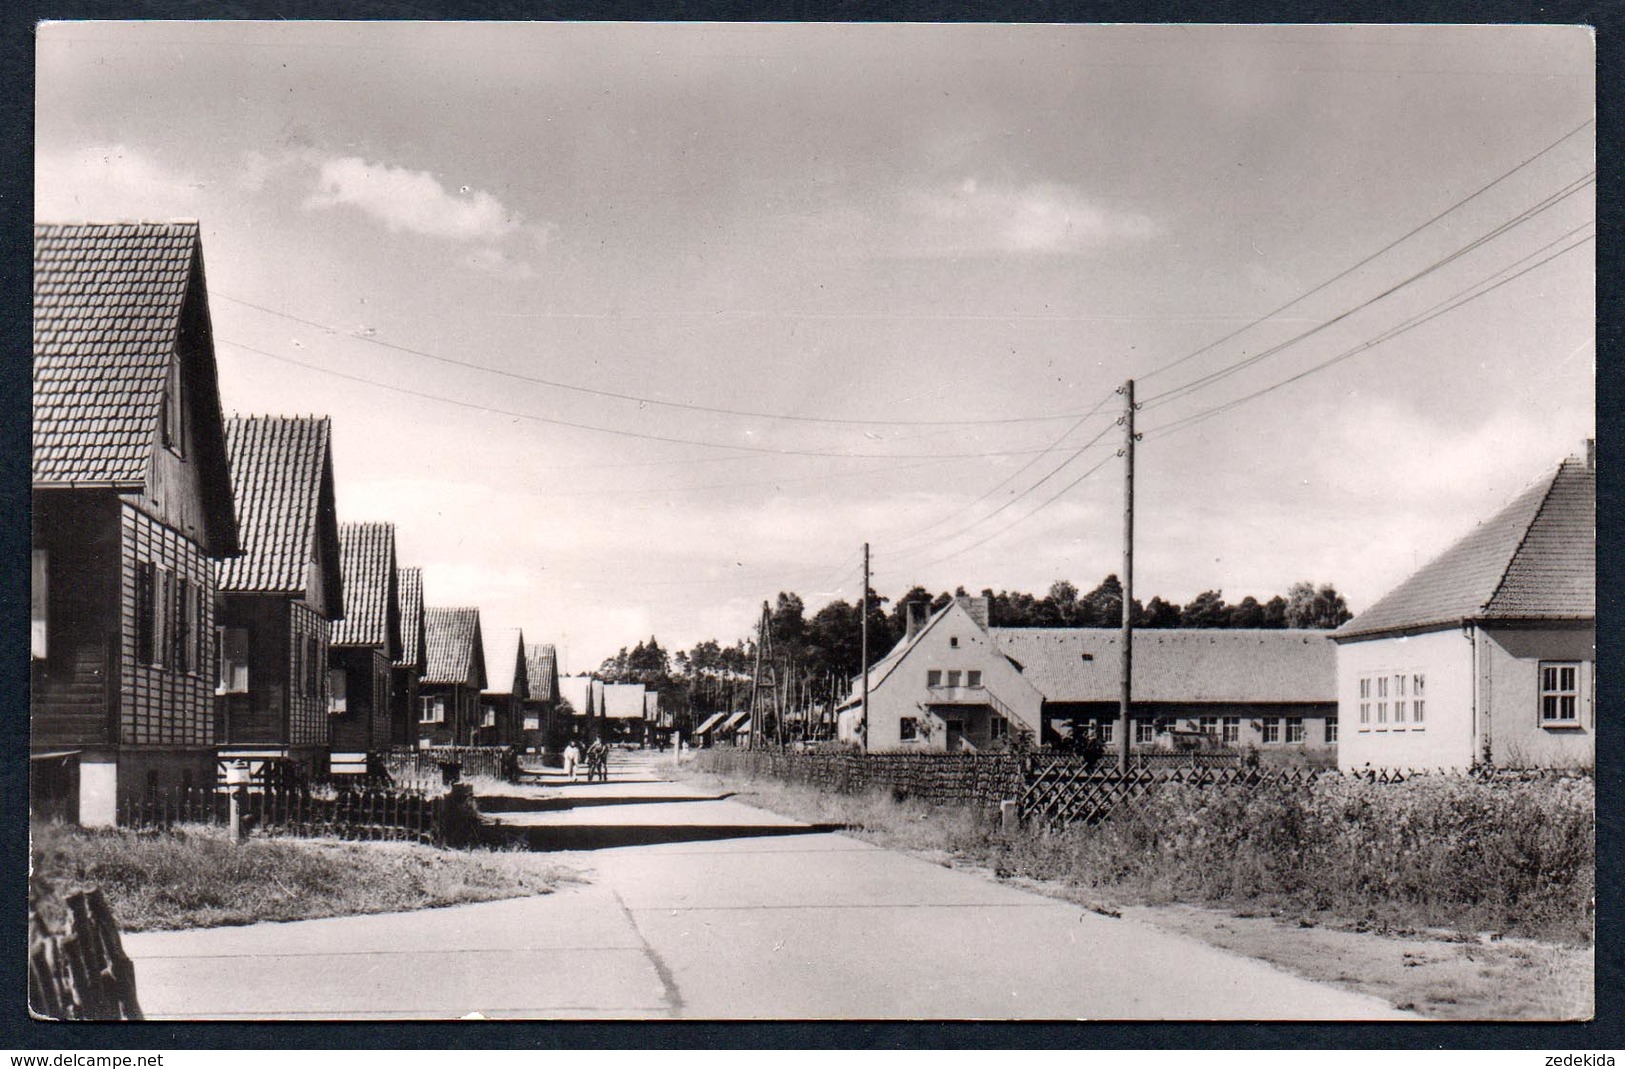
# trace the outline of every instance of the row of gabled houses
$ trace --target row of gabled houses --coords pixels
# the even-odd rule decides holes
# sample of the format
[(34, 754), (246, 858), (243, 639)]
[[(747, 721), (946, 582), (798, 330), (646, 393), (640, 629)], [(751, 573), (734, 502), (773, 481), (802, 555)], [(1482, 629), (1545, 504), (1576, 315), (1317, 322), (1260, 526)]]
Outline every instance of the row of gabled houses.
[[(1595, 758), (1595, 445), (1588, 441), (1584, 455), (1566, 459), (1384, 597), (1334, 631), (1146, 629), (1133, 636), (1131, 728), (1134, 749), (1207, 748), (1302, 754), (1352, 769), (1591, 766)], [(1111, 747), (1119, 724), (1121, 634), (1109, 629), (1011, 628), (991, 626), (987, 598), (958, 597), (928, 618), (911, 611), (902, 640), (870, 669), (867, 725), (857, 680), (839, 709), (839, 738), (875, 750), (970, 751), (1006, 746), (1017, 732), (1038, 744), (1063, 745), (1084, 733)]]
[(329, 420), (316, 416), (223, 418), (197, 223), (37, 225), (35, 237), (32, 500), (31, 737), (34, 803), (89, 824), (113, 823), (120, 806), (159, 791), (214, 783), (226, 761), (243, 761), (264, 772), (299, 777), (374, 773), (390, 748), (447, 745), (538, 746), (557, 694), (556, 659), (549, 645), (528, 646), (518, 629), (484, 636), (478, 609), (426, 606), (422, 570), (399, 563), (393, 523), (339, 523)]

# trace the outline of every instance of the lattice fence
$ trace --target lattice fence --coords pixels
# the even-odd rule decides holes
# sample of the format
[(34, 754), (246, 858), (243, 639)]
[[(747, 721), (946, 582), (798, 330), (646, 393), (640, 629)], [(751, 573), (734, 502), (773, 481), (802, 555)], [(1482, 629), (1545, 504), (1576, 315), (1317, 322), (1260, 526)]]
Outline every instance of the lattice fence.
[[(254, 787), (240, 793), (239, 804), (245, 828), (262, 833), (361, 840), (444, 841), (443, 814), (446, 796), (432, 797), (418, 791), (376, 788), (317, 792), (298, 788)], [(140, 829), (167, 828), (181, 823), (228, 824), (231, 799), (222, 789), (196, 788), (154, 793), (120, 803), (118, 817), (120, 825)]]

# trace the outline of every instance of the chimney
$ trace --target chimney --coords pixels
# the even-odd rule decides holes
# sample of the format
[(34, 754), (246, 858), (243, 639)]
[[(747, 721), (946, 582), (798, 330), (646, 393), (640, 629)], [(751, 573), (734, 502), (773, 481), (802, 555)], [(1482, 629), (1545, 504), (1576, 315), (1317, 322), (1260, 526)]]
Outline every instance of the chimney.
[(981, 629), (986, 630), (989, 626), (990, 603), (987, 597), (956, 596), (955, 601), (964, 608)]
[(905, 605), (906, 617), (906, 624), (905, 641), (912, 641), (924, 626), (927, 605), (918, 601), (911, 601)]
[(1585, 453), (1586, 467), (1588, 471), (1595, 471), (1595, 438), (1587, 438), (1585, 441)]

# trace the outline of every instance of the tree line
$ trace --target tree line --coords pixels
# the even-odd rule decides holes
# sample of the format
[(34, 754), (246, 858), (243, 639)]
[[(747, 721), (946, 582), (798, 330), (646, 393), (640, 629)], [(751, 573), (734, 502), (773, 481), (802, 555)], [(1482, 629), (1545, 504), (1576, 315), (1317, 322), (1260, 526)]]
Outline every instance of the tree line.
[[(753, 634), (725, 646), (710, 638), (687, 650), (667, 651), (654, 636), (605, 660), (593, 675), (607, 682), (636, 682), (660, 690), (662, 707), (673, 712), (683, 729), (710, 713), (749, 708), (756, 662), (756, 639)], [(807, 616), (804, 600), (795, 592), (780, 592), (768, 608), (777, 681), (788, 709), (822, 705), (843, 696), (852, 678), (862, 671), (862, 606), (838, 599)], [(1220, 590), (1206, 590), (1182, 605), (1154, 595), (1147, 603), (1134, 598), (1132, 612), (1136, 628), (1335, 628), (1352, 617), (1342, 597), (1332, 585), (1304, 581), (1262, 601), (1250, 595), (1233, 604), (1226, 602)], [(1120, 579), (1112, 573), (1086, 594), (1066, 579), (1054, 582), (1041, 598), (1025, 592), (983, 590), (980, 595), (988, 599), (990, 627), (1120, 627), (1123, 594)], [(910, 605), (924, 618), (966, 593), (965, 589), (935, 593), (916, 585), (894, 602), (870, 589), (868, 652), (871, 665), (886, 655), (906, 633)]]

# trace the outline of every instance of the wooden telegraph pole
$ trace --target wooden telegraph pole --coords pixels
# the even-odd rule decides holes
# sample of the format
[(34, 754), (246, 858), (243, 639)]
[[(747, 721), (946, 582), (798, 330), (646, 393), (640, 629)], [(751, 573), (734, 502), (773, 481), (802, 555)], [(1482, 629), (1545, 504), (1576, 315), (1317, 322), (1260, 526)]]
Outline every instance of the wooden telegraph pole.
[[(771, 624), (771, 610), (768, 602), (764, 601), (759, 626), (751, 700), (751, 716), (750, 749), (764, 749), (768, 741), (765, 722), (765, 716), (774, 703), (778, 693), (776, 664), (772, 645)], [(764, 687), (767, 692), (768, 698), (763, 700)], [(782, 708), (778, 719), (782, 720)]]
[(866, 542), (863, 547), (863, 593), (861, 603), (861, 664), (862, 668), (861, 703), (863, 731), (862, 744), (864, 752), (868, 752), (870, 735), (869, 708), (868, 620), (870, 577), (870, 545)]
[(1120, 697), (1118, 751), (1118, 768), (1120, 773), (1127, 774), (1130, 764), (1131, 735), (1133, 615), (1134, 460), (1135, 432), (1134, 381), (1130, 378), (1119, 391), (1125, 396), (1125, 411), (1121, 421), (1125, 428), (1125, 442), (1120, 454), (1124, 459), (1124, 528), (1120, 652)]

